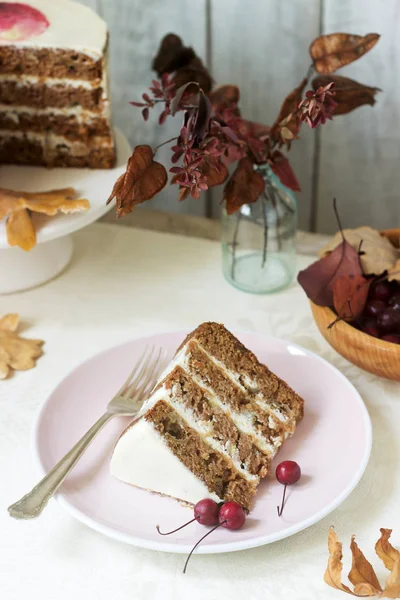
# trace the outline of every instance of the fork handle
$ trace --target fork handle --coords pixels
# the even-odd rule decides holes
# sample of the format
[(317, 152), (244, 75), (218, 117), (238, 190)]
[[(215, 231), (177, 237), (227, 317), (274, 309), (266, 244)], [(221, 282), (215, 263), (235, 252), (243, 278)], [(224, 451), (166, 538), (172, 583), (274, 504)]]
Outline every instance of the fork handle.
[(114, 415), (106, 412), (87, 432), (75, 445), (47, 474), (31, 491), (9, 507), (8, 511), (11, 516), (17, 519), (31, 519), (40, 516), (50, 498), (55, 494), (71, 470), (81, 457), (92, 441), (100, 431)]

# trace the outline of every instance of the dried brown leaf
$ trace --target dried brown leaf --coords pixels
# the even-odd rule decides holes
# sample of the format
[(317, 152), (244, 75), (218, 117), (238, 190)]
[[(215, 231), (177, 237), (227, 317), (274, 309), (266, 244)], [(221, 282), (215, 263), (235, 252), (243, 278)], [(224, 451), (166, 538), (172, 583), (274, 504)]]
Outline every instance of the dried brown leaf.
[(214, 88), (209, 94), (209, 98), (214, 109), (222, 106), (227, 106), (225, 107), (235, 106), (239, 102), (240, 96), (240, 90), (236, 85), (229, 84), (225, 85), (221, 85)]
[(249, 159), (243, 157), (239, 162), (235, 171), (227, 183), (224, 190), (224, 196), (226, 200), (226, 209), (229, 215), (235, 213), (241, 206), (255, 202), (260, 196), (264, 190), (264, 180), (260, 173), (254, 171), (253, 164)]
[(152, 68), (160, 76), (164, 73), (171, 73), (186, 65), (197, 56), (191, 47), (185, 47), (180, 37), (171, 33), (165, 36), (161, 41), (160, 46), (152, 63)]
[(289, 145), (291, 140), (297, 137), (301, 124), (301, 122), (298, 115), (294, 114), (302, 97), (303, 92), (307, 84), (307, 78), (304, 78), (297, 88), (291, 91), (289, 95), (285, 99), (282, 104), (277, 118), (271, 128), (271, 138), (275, 138), (280, 130), (281, 136)]
[(301, 191), (300, 185), (293, 170), (287, 157), (282, 153), (278, 150), (276, 150), (271, 157), (270, 163), (271, 169), (274, 173), (280, 179), (281, 183), (290, 189), (294, 191)]
[(353, 596), (354, 594), (349, 587), (342, 583), (341, 576), (343, 567), (342, 560), (342, 545), (339, 541), (333, 528), (331, 526), (328, 536), (328, 544), (329, 556), (327, 568), (324, 575), (324, 581), (330, 586), (345, 592)]
[(220, 161), (216, 162), (212, 162), (205, 160), (202, 165), (198, 168), (207, 179), (207, 184), (209, 188), (220, 185), (225, 182), (228, 176), (228, 170), (225, 164)]
[(363, 105), (368, 105), (373, 106), (375, 103), (375, 96), (377, 92), (382, 91), (378, 88), (374, 87), (370, 87), (348, 78), (336, 75), (319, 75), (313, 79), (312, 84), (313, 89), (316, 90), (320, 87), (324, 87), (333, 81), (335, 84), (335, 98), (336, 106), (333, 108), (332, 115), (336, 116), (346, 114)]
[(167, 173), (163, 165), (153, 160), (154, 154), (150, 146), (146, 145), (139, 145), (134, 149), (133, 153), (128, 162), (126, 172), (118, 178), (107, 201), (110, 202), (115, 196), (116, 200), (116, 205), (117, 217), (121, 217), (131, 212), (136, 205), (150, 199), (165, 187), (168, 179)]
[(302, 271), (298, 273), (298, 281), (303, 288), (309, 298), (316, 304), (322, 306), (332, 306), (334, 302), (333, 289), (336, 280), (343, 276), (362, 276), (359, 258), (356, 250), (346, 241), (342, 241), (334, 250)]
[(213, 81), (207, 69), (199, 57), (195, 56), (186, 66), (177, 69), (172, 81), (178, 89), (189, 82), (196, 82), (206, 94), (211, 90)]
[(385, 588), (380, 596), (383, 598), (392, 598), (390, 599), (400, 598), (400, 555), (395, 561), (392, 568), (391, 572), (386, 582)]
[[(386, 237), (380, 235), (378, 231), (366, 226), (353, 229), (345, 229), (343, 232), (347, 242), (352, 248), (358, 251), (361, 243), (361, 254), (360, 258), (362, 270), (365, 275), (373, 274), (378, 275), (391, 268), (400, 257), (400, 250), (395, 248)], [(320, 250), (320, 255), (325, 256), (340, 244), (343, 239), (339, 231), (326, 246)]]
[(5, 379), (9, 374), (11, 369), (18, 370), (25, 370), (33, 368), (35, 366), (37, 358), (42, 355), (42, 346), (44, 342), (41, 340), (35, 340), (22, 338), (15, 332), (19, 321), (18, 315), (14, 314), (9, 314), (0, 319), (0, 379)]
[(30, 251), (36, 244), (36, 233), (30, 216), (26, 208), (12, 213), (8, 216), (6, 224), (6, 231), (8, 244), (11, 246), (17, 246), (26, 251)]
[(354, 591), (356, 595), (374, 596), (379, 594), (382, 590), (382, 589), (372, 566), (359, 548), (355, 540), (354, 536), (352, 536), (350, 547), (352, 555), (352, 567), (349, 573), (348, 577), (351, 583), (355, 586)]
[(367, 280), (361, 275), (356, 275), (350, 274), (341, 276), (335, 280), (332, 286), (333, 296), (333, 304), (337, 314), (341, 319), (348, 320), (352, 320), (358, 317), (362, 312), (366, 304), (368, 293), (372, 280)]
[(392, 570), (396, 561), (400, 558), (400, 552), (391, 545), (389, 540), (393, 529), (380, 528), (381, 536), (377, 542), (375, 546), (375, 550), (378, 556), (383, 562), (387, 569)]
[(332, 73), (341, 67), (350, 63), (358, 59), (371, 49), (376, 44), (380, 37), (379, 34), (373, 33), (364, 36), (342, 33), (335, 33), (327, 35), (322, 35), (315, 39), (310, 46), (309, 51), (310, 55), (313, 60), (315, 70), (319, 73)]

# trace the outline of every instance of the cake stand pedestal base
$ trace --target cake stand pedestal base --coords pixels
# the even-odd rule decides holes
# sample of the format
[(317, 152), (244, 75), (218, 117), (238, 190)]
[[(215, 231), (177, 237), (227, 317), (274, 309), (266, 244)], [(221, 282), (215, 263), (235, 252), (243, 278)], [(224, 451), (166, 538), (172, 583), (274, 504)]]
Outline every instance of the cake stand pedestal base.
[(34, 287), (51, 279), (60, 273), (69, 263), (72, 257), (73, 251), (73, 244), (71, 236), (64, 236), (53, 240), (37, 244), (31, 251), (26, 252), (17, 247), (0, 249), (0, 294), (10, 293), (25, 290)]

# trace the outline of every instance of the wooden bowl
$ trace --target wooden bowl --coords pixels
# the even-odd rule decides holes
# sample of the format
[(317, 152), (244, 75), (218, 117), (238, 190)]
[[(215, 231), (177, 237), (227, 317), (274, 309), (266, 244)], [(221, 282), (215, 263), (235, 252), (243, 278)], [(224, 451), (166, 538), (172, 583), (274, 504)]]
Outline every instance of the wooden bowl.
[[(359, 367), (373, 374), (400, 382), (400, 345), (383, 341), (360, 331), (344, 321), (338, 321), (330, 330), (328, 326), (336, 319), (336, 314), (328, 307), (322, 307), (310, 302), (314, 319), (320, 332), (329, 344), (342, 356)], [(382, 235), (386, 236), (395, 246), (399, 247), (400, 229), (382, 230)]]

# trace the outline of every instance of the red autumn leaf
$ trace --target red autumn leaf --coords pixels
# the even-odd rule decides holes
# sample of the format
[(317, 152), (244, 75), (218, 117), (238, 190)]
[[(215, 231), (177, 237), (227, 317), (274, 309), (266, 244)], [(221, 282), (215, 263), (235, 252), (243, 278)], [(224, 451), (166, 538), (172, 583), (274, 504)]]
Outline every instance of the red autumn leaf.
[(279, 132), (279, 129), (283, 126), (282, 121), (285, 121), (284, 126), (292, 133), (293, 137), (296, 137), (300, 128), (301, 123), (298, 117), (294, 114), (302, 97), (303, 92), (307, 84), (307, 78), (304, 78), (298, 87), (295, 88), (285, 99), (281, 106), (279, 114), (271, 129), (271, 137), (275, 137)]
[(308, 298), (318, 305), (323, 306), (333, 306), (334, 302), (333, 289), (336, 280), (343, 276), (353, 275), (353, 277), (362, 276), (362, 272), (358, 252), (345, 240), (329, 254), (323, 258), (315, 262), (307, 268), (299, 272), (298, 277), (298, 281), (304, 290)]
[(337, 105), (333, 110), (331, 114), (336, 115), (346, 114), (363, 105), (368, 105), (373, 106), (375, 103), (375, 96), (377, 92), (382, 91), (378, 88), (370, 87), (348, 78), (336, 75), (320, 75), (313, 79), (312, 84), (313, 89), (316, 90), (321, 86), (323, 87), (334, 81), (335, 85), (335, 101)]
[(228, 214), (233, 214), (243, 205), (255, 202), (260, 196), (264, 190), (264, 180), (260, 173), (254, 171), (253, 164), (248, 158), (241, 158), (235, 171), (230, 179), (227, 183), (224, 190), (224, 196), (226, 199), (226, 209)]
[(186, 65), (197, 56), (192, 48), (184, 46), (180, 37), (174, 34), (167, 34), (161, 41), (158, 51), (152, 63), (152, 68), (160, 76), (164, 73), (171, 73)]
[(225, 182), (228, 176), (228, 170), (226, 166), (220, 161), (216, 162), (212, 162), (206, 159), (203, 163), (199, 168), (201, 172), (207, 179), (207, 184), (209, 188), (220, 185)]
[(234, 106), (239, 102), (240, 94), (239, 88), (236, 85), (229, 84), (218, 86), (209, 93), (209, 98), (214, 109), (222, 105), (227, 107)]
[(333, 305), (339, 317), (345, 320), (352, 320), (358, 317), (362, 312), (366, 304), (368, 293), (372, 280), (366, 278), (361, 275), (357, 275), (349, 274), (336, 278), (332, 286), (333, 298)]
[(129, 159), (126, 171), (117, 180), (107, 201), (108, 204), (115, 196), (117, 217), (123, 216), (132, 211), (135, 205), (150, 199), (158, 193), (166, 185), (168, 178), (167, 173), (163, 165), (153, 160), (154, 154), (150, 146), (146, 145), (138, 145), (134, 150), (133, 154)]
[(275, 151), (272, 155), (269, 163), (273, 172), (280, 180), (282, 184), (294, 191), (301, 191), (301, 189), (295, 174), (290, 164), (288, 158), (284, 154), (279, 151)]
[(315, 70), (319, 73), (332, 73), (341, 67), (355, 61), (371, 49), (376, 44), (380, 37), (379, 34), (373, 33), (362, 36), (343, 33), (334, 33), (320, 36), (311, 43), (309, 50), (310, 55), (313, 60)]

